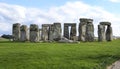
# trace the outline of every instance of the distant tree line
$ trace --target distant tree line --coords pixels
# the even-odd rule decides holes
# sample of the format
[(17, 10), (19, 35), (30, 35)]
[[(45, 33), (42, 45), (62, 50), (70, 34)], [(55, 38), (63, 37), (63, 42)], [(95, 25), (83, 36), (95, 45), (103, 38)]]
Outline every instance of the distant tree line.
[(8, 35), (4, 34), (0, 37), (8, 39), (13, 39), (13, 36), (12, 35)]

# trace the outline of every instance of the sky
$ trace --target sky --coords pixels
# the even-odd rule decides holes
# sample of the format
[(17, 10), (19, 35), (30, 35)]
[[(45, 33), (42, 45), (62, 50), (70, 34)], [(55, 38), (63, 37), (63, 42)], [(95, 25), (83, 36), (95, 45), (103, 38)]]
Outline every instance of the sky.
[(30, 24), (35, 24), (39, 25), (40, 29), (42, 24), (51, 24), (55, 22), (60, 22), (62, 25), (62, 27), (64, 23), (76, 23), (77, 25), (78, 26), (80, 22), (79, 19), (82, 18), (90, 18), (94, 20), (93, 22), (95, 30), (95, 36), (97, 36), (97, 29), (98, 31), (97, 25), (101, 22), (106, 21), (111, 22), (113, 30), (113, 35), (116, 36), (120, 36), (120, 13), (120, 8), (119, 10), (120, 4), (120, 0), (0, 0), (0, 35), (5, 34), (12, 34), (12, 25), (15, 23), (21, 23), (21, 25), (25, 25), (30, 26)]

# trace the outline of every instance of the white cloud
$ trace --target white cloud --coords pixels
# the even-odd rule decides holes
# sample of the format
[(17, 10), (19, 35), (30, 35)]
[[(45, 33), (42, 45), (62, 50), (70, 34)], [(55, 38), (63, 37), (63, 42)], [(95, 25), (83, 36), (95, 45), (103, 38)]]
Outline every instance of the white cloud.
[(112, 2), (116, 3), (120, 2), (120, 0), (109, 0)]
[[(109, 21), (111, 22), (113, 27), (114, 35), (120, 35), (120, 33), (118, 29), (119, 29), (120, 25), (120, 21), (119, 19), (120, 17), (115, 17), (117, 16), (107, 11), (102, 8), (97, 6), (93, 6), (80, 2), (82, 1), (77, 1), (75, 2), (68, 2), (64, 5), (56, 7), (51, 7), (47, 10), (46, 11), (38, 8), (28, 8), (21, 6), (15, 5), (11, 5), (3, 3), (0, 3), (0, 31), (8, 31), (10, 33), (12, 25), (12, 24), (17, 22), (20, 23), (24, 24), (29, 25), (33, 23), (35, 23), (39, 25), (43, 24), (44, 23), (50, 23), (57, 22), (61, 22), (62, 24), (68, 22), (70, 23), (73, 22), (77, 23), (77, 26), (79, 22), (79, 18), (84, 18), (82, 17), (88, 18), (92, 18), (94, 19), (95, 31), (96, 36), (97, 34), (97, 25), (98, 25), (100, 21)], [(2, 26), (6, 26), (6, 28), (2, 28)], [(4, 32), (0, 32), (2, 34), (4, 34)]]

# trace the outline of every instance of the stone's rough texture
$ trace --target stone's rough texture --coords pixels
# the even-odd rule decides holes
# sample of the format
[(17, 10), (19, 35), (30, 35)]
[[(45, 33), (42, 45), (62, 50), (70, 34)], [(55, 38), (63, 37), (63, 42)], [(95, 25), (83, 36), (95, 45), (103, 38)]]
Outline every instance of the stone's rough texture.
[(64, 37), (62, 37), (61, 40), (60, 40), (57, 42), (64, 43), (73, 43), (75, 41), (71, 40), (70, 40)]
[(50, 25), (49, 27), (48, 34), (48, 38), (49, 36), (48, 40), (53, 41), (54, 41), (54, 34), (53, 36), (54, 32), (54, 25)]
[(106, 40), (108, 41), (112, 41), (113, 37), (112, 32), (112, 27), (111, 27), (108, 25), (106, 32)]
[(81, 41), (94, 41), (94, 30), (93, 19), (82, 18), (80, 19), (79, 28), (79, 36), (78, 40)]
[(72, 24), (71, 25), (70, 36), (70, 40), (72, 40), (76, 41), (76, 24), (74, 23)]
[(20, 24), (19, 23), (15, 23), (14, 25), (13, 23), (13, 29), (12, 34), (14, 38), (13, 37), (13, 41), (19, 41), (20, 39)]
[[(108, 41), (112, 41), (112, 37), (113, 37), (111, 24), (110, 22), (100, 22), (100, 24), (98, 26), (98, 41), (103, 41), (107, 40)], [(105, 31), (105, 26), (107, 26), (107, 29)]]
[(69, 39), (69, 29), (67, 24), (64, 24), (64, 37), (68, 39)]
[(22, 25), (20, 28), (21, 33), (20, 37), (20, 41), (28, 41), (28, 36), (29, 38), (28, 34), (28, 30), (26, 25)]
[(53, 38), (56, 42), (57, 41), (61, 39), (62, 28), (61, 27), (61, 23), (54, 23), (53, 26), (54, 27), (53, 30)]
[(98, 25), (98, 41), (105, 41), (105, 26), (103, 25)]
[(85, 41), (88, 41), (93, 42), (94, 40), (94, 26), (92, 22), (93, 22), (93, 19), (88, 19), (88, 21), (86, 27), (86, 28)]
[(82, 18), (80, 19), (79, 28), (79, 36), (78, 40), (81, 41), (85, 41), (86, 28), (87, 20), (86, 18)]
[(42, 29), (39, 29), (39, 40), (42, 41)]
[(30, 41), (33, 42), (38, 42), (39, 40), (39, 29), (38, 25), (34, 24), (31, 24), (30, 27)]
[(111, 23), (109, 22), (100, 22), (101, 25), (111, 25)]
[[(64, 26), (64, 37), (71, 40), (76, 40), (76, 23), (65, 23)], [(69, 25), (71, 28), (69, 33)]]
[[(50, 27), (52, 24), (44, 24), (42, 25), (42, 39), (43, 41), (48, 41), (49, 39), (51, 39), (51, 31), (52, 31), (52, 27)], [(50, 30), (49, 29), (50, 29)], [(49, 35), (50, 35), (50, 36)], [(50, 37), (50, 38), (49, 37)]]

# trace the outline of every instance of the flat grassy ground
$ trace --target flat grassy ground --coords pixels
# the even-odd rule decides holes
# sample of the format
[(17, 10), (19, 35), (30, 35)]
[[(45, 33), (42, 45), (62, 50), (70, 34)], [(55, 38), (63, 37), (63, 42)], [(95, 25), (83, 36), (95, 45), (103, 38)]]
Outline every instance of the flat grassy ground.
[(79, 43), (26, 43), (14, 42), (4, 41), (0, 41), (0, 69), (104, 69), (109, 65), (115, 61), (120, 59), (120, 40), (115, 40), (111, 42), (93, 42), (89, 43), (89, 42), (84, 43), (82, 42), (78, 44)]

